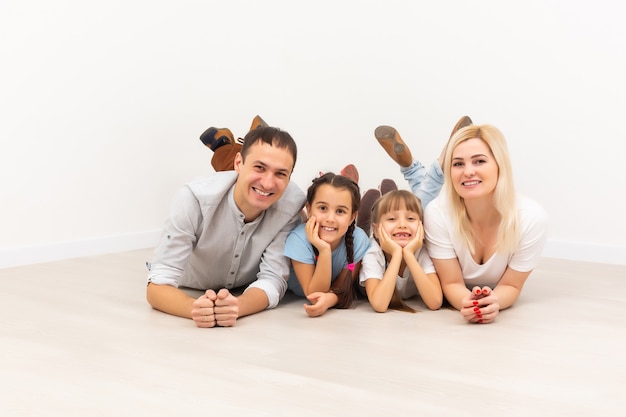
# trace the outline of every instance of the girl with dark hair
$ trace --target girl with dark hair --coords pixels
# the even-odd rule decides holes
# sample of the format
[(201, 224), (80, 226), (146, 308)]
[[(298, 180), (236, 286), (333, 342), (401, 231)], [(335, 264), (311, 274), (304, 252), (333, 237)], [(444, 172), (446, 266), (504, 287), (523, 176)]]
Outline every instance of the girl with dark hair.
[(424, 247), (423, 211), (420, 201), (412, 192), (405, 190), (395, 190), (384, 194), (373, 206), (372, 215), (372, 234), (371, 245), (363, 260), (360, 275), (360, 282), (365, 288), (370, 305), (376, 312), (385, 312), (390, 308), (403, 311), (414, 312), (416, 311), (402, 301), (419, 294), (428, 308), (432, 310), (440, 309), (443, 301), (442, 289), (432, 261)]
[(291, 272), (287, 287), (296, 294), (307, 298), (312, 303), (304, 305), (306, 313), (312, 317), (322, 316), (329, 308), (348, 308), (352, 306), (357, 296), (357, 289), (355, 277), (358, 277), (361, 261), (369, 247), (369, 240), (365, 232), (356, 226), (356, 218), (360, 203), (360, 191), (357, 183), (345, 176), (326, 173), (313, 180), (307, 192), (306, 209), (308, 220), (294, 229), (286, 239), (284, 255), (291, 260)]

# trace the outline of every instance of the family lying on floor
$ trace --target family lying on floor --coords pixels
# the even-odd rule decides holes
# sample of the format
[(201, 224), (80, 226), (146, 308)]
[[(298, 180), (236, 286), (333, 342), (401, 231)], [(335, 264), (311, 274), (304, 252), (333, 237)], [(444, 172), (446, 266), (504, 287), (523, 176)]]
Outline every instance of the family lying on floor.
[[(286, 131), (271, 127), (256, 115), (246, 136), (237, 140), (228, 128), (208, 128), (199, 139), (214, 152), (211, 163), (216, 172), (193, 180), (178, 191), (152, 261), (148, 263), (147, 301), (153, 308), (169, 314), (192, 319), (198, 327), (234, 326), (239, 318), (276, 307), (288, 290), (309, 300), (303, 307), (310, 317), (322, 316), (329, 308), (349, 308), (360, 298), (366, 298), (376, 313), (393, 309), (415, 312), (403, 301), (418, 295), (430, 310), (439, 309), (446, 300), (469, 323), (490, 323), (517, 300), (525, 282), (538, 263), (547, 235), (547, 215), (539, 204), (515, 192), (510, 158), (504, 135), (491, 124), (475, 125), (467, 115), (458, 121), (440, 155), (428, 169), (413, 157), (410, 150), (394, 127), (380, 125), (373, 134), (388, 155), (397, 162), (412, 191), (398, 189), (393, 181), (384, 179), (379, 188), (360, 193), (358, 171), (352, 163), (337, 173), (319, 173), (305, 193), (290, 180), (297, 158), (297, 145)], [(179, 286), (205, 291), (197, 300), (186, 293)]]

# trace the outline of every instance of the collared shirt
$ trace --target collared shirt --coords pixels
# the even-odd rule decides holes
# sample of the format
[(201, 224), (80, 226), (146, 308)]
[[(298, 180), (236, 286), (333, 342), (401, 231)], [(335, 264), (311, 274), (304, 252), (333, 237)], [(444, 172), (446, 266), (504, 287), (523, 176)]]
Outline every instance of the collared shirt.
[(267, 294), (270, 308), (275, 307), (286, 291), (289, 274), (289, 262), (283, 255), (285, 240), (290, 231), (301, 222), (300, 214), (305, 198), (304, 194), (295, 184), (290, 183), (281, 198), (252, 222), (246, 223), (243, 214), (235, 204), (233, 191), (238, 174), (233, 171), (219, 172), (196, 179), (180, 189), (174, 199), (170, 215), (166, 223), (160, 240), (156, 248), (153, 261), (149, 266), (148, 282), (206, 290), (232, 289), (245, 286), (259, 288)]

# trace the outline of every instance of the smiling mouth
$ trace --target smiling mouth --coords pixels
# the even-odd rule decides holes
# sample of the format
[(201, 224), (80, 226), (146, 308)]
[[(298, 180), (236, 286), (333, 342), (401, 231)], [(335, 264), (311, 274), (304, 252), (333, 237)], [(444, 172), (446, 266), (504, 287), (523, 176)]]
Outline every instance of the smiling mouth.
[(479, 184), (481, 182), (477, 180), (471, 180), (473, 181), (468, 181), (462, 182), (462, 185), (465, 186), (474, 186)]
[(325, 226), (323, 226), (319, 229), (329, 232), (333, 232), (337, 230), (337, 228), (333, 228)]
[(252, 187), (253, 191), (257, 194), (264, 197), (268, 197), (272, 195), (274, 193), (268, 192), (264, 192), (254, 187)]
[(411, 234), (407, 233), (397, 233), (393, 234), (393, 237), (398, 238), (410, 238), (411, 236)]

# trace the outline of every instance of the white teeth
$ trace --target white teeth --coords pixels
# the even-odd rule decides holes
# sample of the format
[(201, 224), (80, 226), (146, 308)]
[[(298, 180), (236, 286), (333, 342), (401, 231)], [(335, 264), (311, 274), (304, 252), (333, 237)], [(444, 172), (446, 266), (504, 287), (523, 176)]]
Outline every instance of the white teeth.
[(258, 194), (266, 197), (270, 195), (272, 194), (268, 192), (263, 192), (255, 188), (252, 189)]
[(476, 180), (474, 181), (467, 181), (462, 184), (466, 186), (471, 186), (475, 185), (479, 183), (480, 182)]
[(334, 231), (337, 229), (329, 227), (324, 227), (323, 225), (322, 229), (326, 231)]

